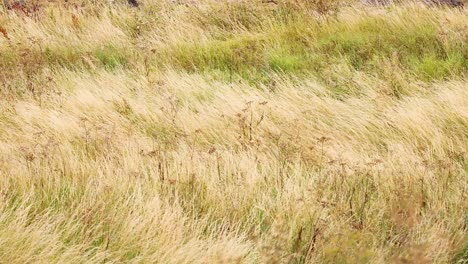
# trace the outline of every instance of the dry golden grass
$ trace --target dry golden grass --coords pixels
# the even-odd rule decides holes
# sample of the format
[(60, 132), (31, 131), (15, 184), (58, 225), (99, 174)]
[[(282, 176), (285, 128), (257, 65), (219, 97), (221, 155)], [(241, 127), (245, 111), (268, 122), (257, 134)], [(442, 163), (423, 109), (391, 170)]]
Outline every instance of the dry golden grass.
[(46, 3), (25, 13), (20, 10), (0, 10), (0, 263), (467, 263), (468, 259), (468, 102), (467, 62), (468, 16), (466, 9), (434, 8), (415, 4), (378, 8), (348, 3), (335, 6), (297, 5), (293, 1), (274, 3), (200, 1), (189, 4), (147, 0), (140, 9), (131, 9), (123, 3), (101, 4), (88, 1)]

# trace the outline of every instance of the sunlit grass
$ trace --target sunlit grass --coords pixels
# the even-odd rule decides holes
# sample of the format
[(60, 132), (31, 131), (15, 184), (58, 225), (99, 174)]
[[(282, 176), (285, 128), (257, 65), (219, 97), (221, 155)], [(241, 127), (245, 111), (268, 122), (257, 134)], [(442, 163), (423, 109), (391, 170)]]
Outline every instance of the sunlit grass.
[(0, 11), (0, 79), (0, 262), (21, 263), (398, 263), (463, 263), (467, 261), (467, 157), (468, 111), (466, 10), (410, 4), (380, 8), (342, 1), (279, 1), (278, 5), (251, 1), (179, 3), (168, 1), (144, 1), (139, 9), (129, 8), (123, 0), (110, 5), (91, 2), (44, 3), (27, 14), (20, 10)]

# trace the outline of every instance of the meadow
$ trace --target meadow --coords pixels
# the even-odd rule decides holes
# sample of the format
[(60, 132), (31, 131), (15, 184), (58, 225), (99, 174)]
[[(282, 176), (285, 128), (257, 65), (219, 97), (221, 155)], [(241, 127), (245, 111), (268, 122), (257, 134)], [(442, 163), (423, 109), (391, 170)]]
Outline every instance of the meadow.
[(0, 6), (0, 263), (414, 263), (468, 263), (468, 9), (410, 3), (377, 7), (350, 0), (188, 1), (144, 0), (137, 9), (122, 1), (72, 0), (68, 1), (35, 1), (8, 10)]

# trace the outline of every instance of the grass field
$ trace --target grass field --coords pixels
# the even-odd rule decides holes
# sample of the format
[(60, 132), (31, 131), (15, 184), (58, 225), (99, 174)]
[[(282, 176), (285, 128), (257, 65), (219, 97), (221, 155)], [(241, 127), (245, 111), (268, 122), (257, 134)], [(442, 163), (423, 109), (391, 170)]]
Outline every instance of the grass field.
[(323, 1), (278, 0), (277, 4), (252, 1), (143, 1), (141, 8), (131, 8), (122, 2), (78, 1), (36, 2), (26, 6), (0, 10), (0, 263), (422, 263), (468, 263), (468, 9), (405, 4), (385, 7), (372, 7), (345, 0)]

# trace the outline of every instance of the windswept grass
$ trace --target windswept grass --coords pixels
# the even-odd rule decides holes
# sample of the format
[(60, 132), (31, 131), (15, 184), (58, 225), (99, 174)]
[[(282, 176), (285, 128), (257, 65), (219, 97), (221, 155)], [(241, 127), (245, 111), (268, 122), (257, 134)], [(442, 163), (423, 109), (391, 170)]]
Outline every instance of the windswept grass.
[(466, 263), (467, 259), (468, 130), (467, 39), (467, 10), (409, 4), (382, 8), (365, 6), (351, 1), (279, 1), (277, 5), (250, 1), (221, 2), (145, 1), (140, 9), (131, 9), (122, 1), (107, 5), (84, 0), (41, 4), (29, 13), (18, 10), (0, 10), (0, 262), (11, 263)]

